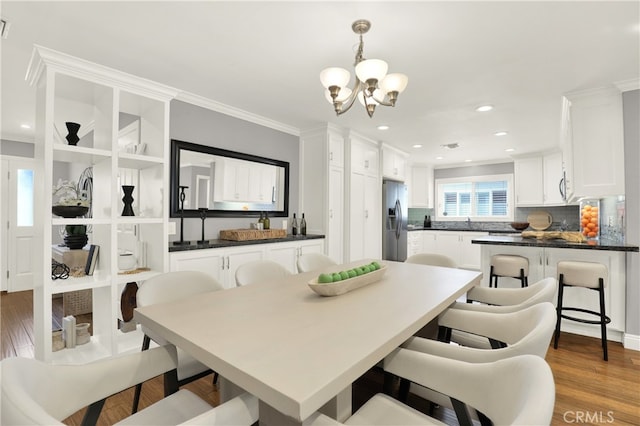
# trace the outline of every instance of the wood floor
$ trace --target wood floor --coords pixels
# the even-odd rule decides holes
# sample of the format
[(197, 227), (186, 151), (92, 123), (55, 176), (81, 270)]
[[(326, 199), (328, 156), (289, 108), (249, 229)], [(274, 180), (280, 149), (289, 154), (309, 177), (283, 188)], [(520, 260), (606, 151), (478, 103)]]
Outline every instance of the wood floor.
[[(551, 346), (545, 358), (553, 370), (556, 386), (556, 403), (552, 424), (602, 425), (606, 424), (625, 425), (640, 425), (640, 352), (624, 349), (620, 343), (609, 342), (609, 362), (603, 362), (599, 339), (563, 333), (560, 339), (560, 347), (555, 351)], [(28, 291), (1, 295), (0, 316), (0, 353), (2, 358), (17, 356), (33, 357), (33, 336), (32, 293)], [(129, 415), (133, 396), (133, 388), (108, 398), (100, 418), (98, 425), (109, 425)], [(353, 385), (353, 404), (355, 409), (382, 388), (382, 373), (375, 369), (368, 372)], [(186, 387), (213, 405), (217, 405), (220, 397), (210, 375)], [(141, 409), (162, 398), (162, 378), (156, 378), (144, 384), (140, 405)], [(82, 418), (84, 409), (63, 421), (69, 425), (79, 425)], [(439, 409), (435, 415), (448, 423), (453, 422), (449, 410)], [(416, 397), (409, 400), (409, 404), (421, 410), (426, 410), (426, 402)]]

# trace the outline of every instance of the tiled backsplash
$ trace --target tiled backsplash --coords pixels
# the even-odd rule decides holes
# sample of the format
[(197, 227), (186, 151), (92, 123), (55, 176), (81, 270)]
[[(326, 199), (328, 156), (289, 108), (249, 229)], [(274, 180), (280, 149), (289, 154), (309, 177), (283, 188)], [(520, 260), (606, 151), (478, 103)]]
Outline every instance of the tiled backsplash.
[[(625, 203), (624, 196), (618, 197), (607, 197), (600, 200), (601, 218), (601, 238), (620, 243), (624, 243), (625, 215)], [(548, 230), (559, 230), (576, 231), (580, 230), (579, 216), (580, 212), (578, 204), (568, 206), (558, 206), (522, 207), (516, 208), (514, 222), (526, 222), (528, 217), (532, 212), (542, 210), (550, 213), (554, 221)], [(435, 222), (435, 213), (433, 208), (408, 208), (408, 223), (417, 226), (422, 226), (425, 215), (430, 215), (434, 225), (439, 224), (455, 230), (457, 226), (462, 228), (467, 226), (466, 220), (441, 222)], [(510, 229), (509, 221), (497, 222), (474, 222), (474, 226), (489, 229)]]

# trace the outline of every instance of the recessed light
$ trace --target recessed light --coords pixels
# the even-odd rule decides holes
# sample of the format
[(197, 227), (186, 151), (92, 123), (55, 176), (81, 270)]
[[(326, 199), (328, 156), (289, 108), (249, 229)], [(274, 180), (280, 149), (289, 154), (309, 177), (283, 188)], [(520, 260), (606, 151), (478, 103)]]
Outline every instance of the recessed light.
[(31, 126), (30, 125), (25, 123), (26, 124), (21, 124), (20, 127), (24, 129), (31, 129)]
[(444, 158), (442, 156), (438, 156), (434, 159), (438, 160), (442, 160)]
[(419, 144), (415, 144), (414, 143), (413, 148), (420, 148), (424, 145)]
[(513, 148), (508, 148), (504, 150), (506, 151), (504, 152), (512, 152), (516, 150)]
[(495, 136), (504, 136), (508, 134), (508, 132), (506, 131), (499, 131), (494, 133)]
[(471, 162), (473, 160), (469, 159), (467, 159), (463, 161), (467, 162)]
[(483, 105), (476, 108), (477, 113), (478, 112), (485, 112), (490, 111), (494, 108), (493, 107), (492, 105)]
[(389, 128), (389, 126), (387, 125), (381, 125), (377, 126), (377, 129), (380, 130), (388, 130)]

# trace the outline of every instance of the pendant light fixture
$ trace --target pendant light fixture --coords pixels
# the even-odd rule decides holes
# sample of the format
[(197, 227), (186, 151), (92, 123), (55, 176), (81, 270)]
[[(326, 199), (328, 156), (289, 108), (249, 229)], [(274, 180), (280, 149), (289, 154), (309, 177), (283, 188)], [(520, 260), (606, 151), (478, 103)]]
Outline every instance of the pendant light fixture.
[(390, 106), (394, 107), (399, 94), (405, 90), (408, 80), (406, 75), (398, 73), (387, 74), (388, 66), (385, 61), (378, 59), (364, 59), (363, 54), (363, 34), (367, 33), (372, 25), (366, 20), (357, 20), (352, 25), (352, 30), (359, 35), (359, 44), (354, 63), (356, 78), (354, 89), (347, 87), (351, 76), (349, 71), (343, 68), (335, 67), (325, 68), (320, 74), (320, 81), (326, 89), (325, 96), (328, 101), (333, 104), (336, 114), (340, 115), (349, 110), (357, 97), (371, 118), (377, 105)]

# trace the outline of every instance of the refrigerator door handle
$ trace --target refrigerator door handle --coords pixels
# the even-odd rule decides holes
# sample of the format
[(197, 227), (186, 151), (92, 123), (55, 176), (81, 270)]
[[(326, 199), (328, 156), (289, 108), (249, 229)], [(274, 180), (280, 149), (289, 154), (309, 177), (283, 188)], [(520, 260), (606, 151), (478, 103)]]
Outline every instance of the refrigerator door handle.
[(399, 239), (402, 227), (402, 223), (403, 219), (401, 205), (399, 198), (396, 202), (396, 207), (395, 205), (396, 211), (396, 239)]

